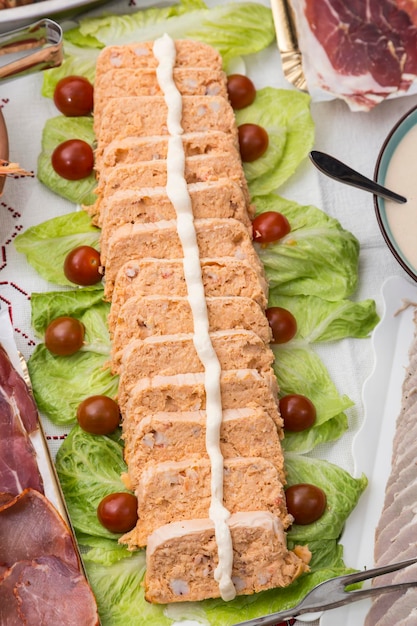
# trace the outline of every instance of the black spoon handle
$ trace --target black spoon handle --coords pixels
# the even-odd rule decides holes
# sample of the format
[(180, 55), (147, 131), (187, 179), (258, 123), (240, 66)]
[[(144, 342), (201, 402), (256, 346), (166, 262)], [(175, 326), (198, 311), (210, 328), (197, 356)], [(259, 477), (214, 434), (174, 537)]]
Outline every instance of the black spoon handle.
[(338, 181), (361, 189), (382, 197), (400, 203), (408, 202), (406, 198), (382, 186), (357, 172), (335, 158), (322, 152), (316, 151), (311, 151), (309, 156), (314, 165), (323, 173), (332, 178)]

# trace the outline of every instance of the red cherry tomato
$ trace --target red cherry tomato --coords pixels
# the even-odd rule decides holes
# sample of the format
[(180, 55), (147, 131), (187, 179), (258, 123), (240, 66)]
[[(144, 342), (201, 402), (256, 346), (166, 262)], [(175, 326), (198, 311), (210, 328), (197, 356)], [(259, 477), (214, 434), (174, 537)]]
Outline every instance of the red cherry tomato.
[(310, 524), (317, 520), (324, 514), (327, 503), (326, 495), (322, 489), (312, 484), (300, 483), (287, 488), (285, 493), (288, 512), (293, 516), (295, 524), (305, 525)]
[(92, 84), (83, 76), (66, 76), (60, 80), (55, 87), (53, 99), (58, 110), (66, 116), (75, 117), (89, 115), (93, 109), (93, 94), (94, 92)]
[(246, 123), (248, 124), (243, 124), (238, 127), (238, 137), (241, 157), (243, 162), (252, 162), (261, 157), (267, 150), (269, 143), (269, 139), (268, 134), (264, 128), (258, 125)]
[(124, 492), (110, 494), (101, 500), (97, 509), (97, 515), (100, 522), (108, 531), (115, 533), (124, 533), (134, 528), (138, 519), (137, 508), (137, 498), (132, 494)]
[(46, 348), (54, 355), (67, 356), (75, 353), (81, 348), (84, 342), (85, 328), (83, 324), (75, 318), (63, 316), (55, 319), (50, 323), (46, 329), (44, 339)]
[(58, 145), (53, 152), (51, 159), (53, 168), (58, 175), (68, 180), (79, 180), (85, 178), (90, 175), (93, 170), (94, 164), (94, 156), (92, 147), (85, 141), (78, 139), (70, 139)]
[(282, 397), (279, 402), (280, 412), (284, 422), (284, 428), (289, 431), (294, 432), (299, 432), (308, 429), (315, 423), (316, 417), (316, 408), (309, 398), (300, 394), (289, 394)]
[(81, 402), (77, 409), (77, 420), (80, 426), (83, 430), (92, 434), (101, 435), (110, 434), (116, 430), (120, 422), (120, 413), (118, 404), (111, 397), (100, 395), (95, 395), (87, 398)]
[(290, 224), (286, 216), (281, 213), (273, 211), (267, 211), (255, 217), (252, 223), (253, 237), (254, 241), (263, 244), (275, 242), (287, 235), (291, 230)]
[(297, 323), (295, 318), (291, 312), (281, 307), (269, 307), (266, 311), (266, 315), (270, 325), (273, 337), (272, 343), (280, 344), (289, 342), (295, 335), (297, 331)]
[(245, 108), (254, 102), (256, 95), (256, 90), (254, 84), (247, 76), (238, 74), (233, 74), (228, 76), (227, 83), (228, 96), (233, 109), (238, 110)]
[(100, 256), (99, 252), (91, 246), (84, 245), (76, 248), (69, 252), (66, 257), (64, 263), (64, 273), (67, 279), (78, 285), (86, 286), (93, 285), (101, 281), (102, 278)]

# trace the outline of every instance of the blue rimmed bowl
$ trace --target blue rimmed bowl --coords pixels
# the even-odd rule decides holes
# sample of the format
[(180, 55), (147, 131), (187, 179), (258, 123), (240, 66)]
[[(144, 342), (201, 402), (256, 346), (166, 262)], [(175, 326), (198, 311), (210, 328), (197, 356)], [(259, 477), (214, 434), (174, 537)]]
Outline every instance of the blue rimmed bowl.
[(406, 113), (395, 125), (388, 135), (380, 151), (375, 169), (374, 178), (377, 182), (408, 198), (406, 204), (399, 204), (374, 196), (374, 203), (377, 220), (382, 234), (389, 249), (403, 269), (417, 282), (417, 106)]

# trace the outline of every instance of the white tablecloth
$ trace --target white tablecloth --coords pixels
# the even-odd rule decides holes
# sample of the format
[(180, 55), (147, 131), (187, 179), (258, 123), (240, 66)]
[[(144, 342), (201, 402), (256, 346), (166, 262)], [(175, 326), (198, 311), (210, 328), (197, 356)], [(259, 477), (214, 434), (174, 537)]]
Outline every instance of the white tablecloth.
[[(15, 250), (13, 244), (14, 237), (27, 228), (54, 216), (73, 210), (74, 206), (45, 189), (35, 178), (7, 179), (3, 195), (0, 199), (0, 304), (10, 310), (17, 346), (25, 358), (29, 357), (36, 342), (30, 323), (30, 295), (32, 291), (41, 291), (56, 288), (45, 283)], [(323, 176), (306, 160), (288, 184), (279, 191), (281, 195), (306, 204), (314, 204), (338, 220), (357, 237), (361, 245), (360, 262), (360, 285), (354, 297), (358, 299), (375, 298), (380, 314), (382, 310), (381, 286), (388, 276), (401, 276), (412, 282), (394, 259), (384, 242), (376, 221), (372, 195), (337, 183)], [(351, 113), (342, 101), (312, 103), (312, 112), (316, 125), (316, 149), (331, 153), (372, 178), (377, 155), (386, 135), (399, 118), (417, 103), (417, 95), (384, 102), (369, 113)], [(42, 77), (38, 74), (0, 84), (0, 106), (7, 124), (10, 143), (10, 159), (35, 172), (43, 125), (46, 118), (58, 114), (53, 103), (41, 96)], [(361, 397), (362, 387), (373, 366), (373, 353), (370, 340), (344, 340), (335, 345), (320, 348), (320, 352), (339, 391), (352, 399), (356, 405), (348, 413), (351, 425), (350, 433), (324, 450), (329, 459), (340, 464), (350, 471), (355, 469), (350, 449), (352, 438), (363, 415)], [(274, 45), (254, 58), (246, 59), (248, 71), (257, 86), (289, 87), (282, 74), (278, 51)], [(52, 452), (56, 452), (62, 432), (47, 422), (45, 428)], [(116, 0), (93, 13), (117, 9), (121, 13), (134, 9), (130, 0)]]

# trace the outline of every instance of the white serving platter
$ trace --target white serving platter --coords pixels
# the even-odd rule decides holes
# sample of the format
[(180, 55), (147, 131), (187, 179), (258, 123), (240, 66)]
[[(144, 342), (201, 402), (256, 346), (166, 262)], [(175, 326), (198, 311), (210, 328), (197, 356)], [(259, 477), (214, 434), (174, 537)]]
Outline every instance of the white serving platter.
[[(385, 488), (391, 469), (391, 454), (396, 422), (401, 406), (402, 387), (415, 328), (413, 318), (417, 305), (417, 285), (407, 279), (397, 276), (388, 278), (382, 286), (384, 309), (380, 322), (373, 332), (372, 341), (375, 361), (373, 370), (363, 387), (364, 418), (362, 426), (354, 441), (355, 476), (359, 476), (363, 473), (368, 477), (369, 484), (359, 503), (347, 521), (341, 542), (344, 548), (347, 565), (360, 569), (368, 569), (374, 566), (373, 552), (374, 544), (374, 532), (378, 522), (384, 501)], [(359, 602), (324, 613), (319, 626), (358, 626), (363, 625), (371, 603), (370, 599)]]
[(74, 17), (78, 12), (89, 10), (109, 0), (41, 0), (30, 5), (15, 7), (17, 8), (4, 9), (0, 11), (0, 32), (4, 32), (11, 31), (46, 17), (52, 17), (60, 19)]

